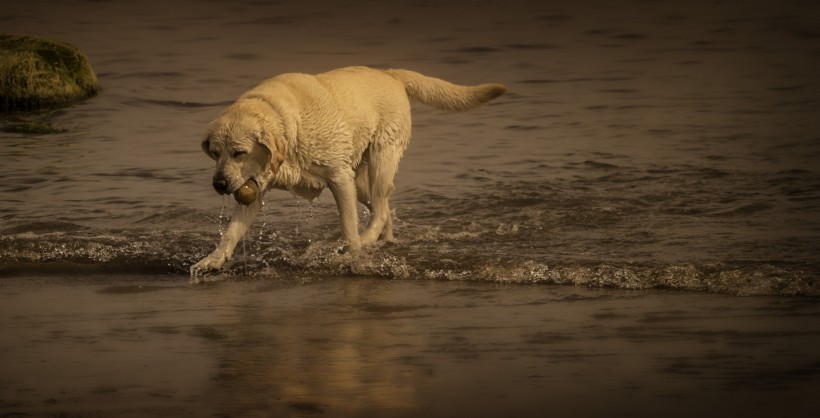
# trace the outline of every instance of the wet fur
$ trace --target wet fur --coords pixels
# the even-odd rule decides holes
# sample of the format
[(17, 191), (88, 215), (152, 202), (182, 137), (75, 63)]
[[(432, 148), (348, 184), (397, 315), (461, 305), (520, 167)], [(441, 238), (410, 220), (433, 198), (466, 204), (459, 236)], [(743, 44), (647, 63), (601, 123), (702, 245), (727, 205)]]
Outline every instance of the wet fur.
[[(330, 189), (338, 207), (343, 240), (350, 251), (355, 251), (380, 239), (394, 240), (388, 200), (400, 159), (409, 142), (411, 129), (410, 97), (437, 108), (457, 111), (475, 108), (504, 93), (504, 87), (498, 84), (485, 84), (473, 87), (461, 86), (406, 70), (377, 70), (364, 67), (348, 67), (317, 75), (285, 74), (267, 80), (244, 94), (209, 124), (202, 146), (204, 152), (216, 161), (214, 184), (221, 193), (232, 193), (249, 179), (254, 179), (260, 187), (260, 196), (249, 206), (238, 205), (233, 216), (216, 249), (192, 267), (192, 273), (220, 268), (231, 256), (238, 241), (247, 231), (261, 207), (262, 197), (268, 188), (283, 189), (310, 200), (319, 195), (324, 188)], [(358, 228), (357, 200), (371, 211), (370, 221), (360, 235)]]

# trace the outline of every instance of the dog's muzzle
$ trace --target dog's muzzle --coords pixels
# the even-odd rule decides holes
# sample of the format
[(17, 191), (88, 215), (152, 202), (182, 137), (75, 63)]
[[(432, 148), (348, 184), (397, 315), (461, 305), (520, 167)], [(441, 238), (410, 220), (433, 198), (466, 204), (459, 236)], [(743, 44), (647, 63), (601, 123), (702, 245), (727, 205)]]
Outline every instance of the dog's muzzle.
[(228, 182), (226, 178), (219, 176), (221, 177), (214, 177), (212, 184), (217, 193), (224, 195), (230, 193), (228, 189)]

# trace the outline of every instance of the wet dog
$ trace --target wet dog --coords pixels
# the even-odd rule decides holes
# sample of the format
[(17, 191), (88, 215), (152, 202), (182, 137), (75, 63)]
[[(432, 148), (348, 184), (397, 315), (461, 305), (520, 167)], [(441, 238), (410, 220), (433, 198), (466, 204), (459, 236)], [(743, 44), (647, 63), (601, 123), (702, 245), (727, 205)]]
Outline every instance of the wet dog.
[[(202, 146), (203, 151), (217, 162), (212, 186), (219, 194), (232, 194), (250, 180), (257, 185), (261, 195), (247, 205), (238, 205), (216, 249), (191, 268), (192, 274), (218, 269), (230, 258), (239, 240), (247, 231), (261, 207), (262, 195), (270, 188), (283, 189), (310, 200), (318, 196), (324, 188), (330, 189), (338, 208), (342, 238), (348, 251), (354, 252), (380, 239), (393, 240), (392, 222), (388, 202), (399, 161), (409, 142), (411, 129), (410, 98), (440, 109), (458, 111), (473, 109), (505, 93), (506, 89), (501, 84), (484, 84), (470, 87), (462, 86), (407, 70), (379, 70), (363, 67), (348, 67), (316, 75), (289, 73), (271, 78), (245, 93), (209, 124)], [(357, 200), (366, 206), (372, 214), (369, 223), (360, 234), (358, 229)]]

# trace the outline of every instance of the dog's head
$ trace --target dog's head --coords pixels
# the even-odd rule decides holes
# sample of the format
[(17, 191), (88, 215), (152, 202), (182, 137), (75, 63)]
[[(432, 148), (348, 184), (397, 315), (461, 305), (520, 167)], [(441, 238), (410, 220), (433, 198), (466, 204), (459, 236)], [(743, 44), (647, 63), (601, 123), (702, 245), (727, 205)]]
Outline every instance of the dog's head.
[(276, 174), (284, 158), (284, 153), (276, 136), (282, 134), (277, 124), (270, 116), (258, 111), (253, 104), (237, 103), (228, 108), (209, 125), (201, 149), (217, 163), (213, 177), (213, 187), (219, 194), (231, 194), (250, 179), (254, 179), (261, 189), (265, 190), (271, 177)]

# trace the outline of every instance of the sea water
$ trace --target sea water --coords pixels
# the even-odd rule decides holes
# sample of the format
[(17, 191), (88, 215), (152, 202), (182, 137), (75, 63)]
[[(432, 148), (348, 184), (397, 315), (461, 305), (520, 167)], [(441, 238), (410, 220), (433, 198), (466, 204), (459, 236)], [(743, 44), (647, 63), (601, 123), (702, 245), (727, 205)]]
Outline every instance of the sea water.
[(497, 10), (444, 2), (390, 5), (367, 1), (348, 3), (181, 2), (173, 6), (139, 2), (30, 2), (4, 3), (1, 15), (3, 31), (47, 36), (76, 44), (86, 51), (103, 87), (98, 97), (44, 116), (65, 133), (31, 136), (3, 133), (0, 144), (0, 275), (103, 271), (116, 274), (187, 274), (189, 267), (212, 250), (219, 238), (221, 207), (229, 217), (234, 202), (218, 197), (209, 186), (214, 163), (199, 150), (204, 128), (227, 104), (258, 82), (282, 72), (316, 73), (347, 65), (407, 68), (462, 84), (503, 82), (510, 92), (482, 109), (452, 114), (413, 103), (413, 139), (401, 163), (391, 201), (397, 240), (367, 249), (358, 257), (338, 254), (339, 224), (333, 199), (327, 191), (310, 208), (285, 192), (272, 191), (265, 196), (265, 209), (219, 279), (241, 276), (272, 280), (297, 275), (355, 275), (405, 279), (543, 283), (631, 289), (670, 288), (744, 295), (819, 295), (820, 209), (820, 85), (815, 81), (820, 62), (815, 3), (652, 2), (568, 4), (513, 2)]

